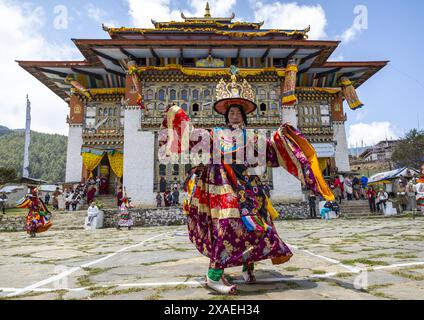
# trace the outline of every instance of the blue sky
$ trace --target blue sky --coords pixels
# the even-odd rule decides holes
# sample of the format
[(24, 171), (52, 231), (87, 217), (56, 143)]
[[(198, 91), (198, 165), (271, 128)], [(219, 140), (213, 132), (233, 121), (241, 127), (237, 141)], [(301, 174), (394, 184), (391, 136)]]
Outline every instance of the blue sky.
[[(421, 54), (424, 50), (424, 39), (422, 27), (424, 2), (419, 0), (401, 1), (382, 1), (372, 0), (359, 2), (351, 0), (337, 1), (331, 0), (295, 1), (210, 0), (212, 15), (228, 15), (232, 12), (236, 13), (236, 20), (253, 21), (263, 18), (266, 22), (264, 27), (299, 28), (311, 25), (311, 33), (316, 39), (342, 40), (341, 44), (331, 58), (337, 60), (350, 61), (391, 60), (390, 64), (364, 84), (357, 92), (365, 105), (359, 112), (346, 109), (348, 117), (346, 128), (350, 145), (363, 143), (370, 144), (384, 137), (393, 138), (401, 136), (410, 129), (418, 126), (418, 120), (424, 129), (424, 81), (422, 77), (424, 64)], [(182, 9), (188, 16), (202, 12), (205, 2), (200, 0), (158, 0), (154, 2), (143, 0), (93, 1), (20, 1), (0, 0), (0, 34), (8, 50), (0, 52), (0, 59), (7, 76), (0, 80), (0, 86), (7, 89), (0, 92), (0, 103), (5, 111), (0, 119), (0, 124), (15, 128), (24, 127), (25, 92), (29, 92), (33, 107), (33, 130), (67, 134), (66, 116), (67, 110), (66, 104), (47, 89), (42, 87), (14, 63), (13, 59), (44, 60), (81, 59), (70, 38), (108, 38), (107, 34), (101, 28), (102, 21), (110, 26), (149, 26), (149, 17), (161, 21), (177, 17)], [(346, 41), (346, 32), (353, 24), (356, 17), (354, 7), (364, 5), (367, 10), (367, 28), (354, 32), (354, 36)], [(65, 8), (67, 15), (67, 27), (59, 30), (54, 24), (59, 11)], [(10, 77), (20, 84), (19, 90), (13, 87), (13, 81), (9, 81)]]

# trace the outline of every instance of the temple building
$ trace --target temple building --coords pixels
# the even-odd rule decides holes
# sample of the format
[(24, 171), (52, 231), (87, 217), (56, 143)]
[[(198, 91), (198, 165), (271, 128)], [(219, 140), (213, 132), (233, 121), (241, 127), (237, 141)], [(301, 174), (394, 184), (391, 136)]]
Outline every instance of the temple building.
[[(313, 145), (318, 155), (321, 169), (326, 177), (350, 170), (345, 125), (346, 117), (343, 107), (344, 99), (352, 110), (362, 105), (354, 90), (386, 65), (388, 61), (358, 62), (327, 62), (340, 42), (308, 40), (309, 27), (302, 30), (261, 29), (263, 22), (257, 23), (233, 21), (235, 16), (220, 18), (212, 17), (207, 6), (203, 17), (186, 17), (181, 13), (182, 21), (158, 22), (152, 20), (153, 28), (103, 28), (111, 39), (72, 39), (84, 57), (85, 61), (18, 61), (19, 65), (38, 79), (69, 104), (68, 124), (69, 128), (66, 169), (66, 182), (78, 182), (92, 176), (108, 178), (111, 194), (121, 182), (136, 205), (155, 205), (155, 193), (159, 190), (160, 176), (164, 177), (169, 187), (183, 182), (190, 165), (161, 165), (157, 159), (158, 133), (165, 108), (171, 103), (176, 103), (187, 112), (195, 126), (206, 128), (224, 125), (224, 118), (213, 110), (216, 86), (222, 77), (228, 82), (230, 65), (239, 69), (238, 76), (247, 80), (256, 92), (257, 110), (248, 116), (249, 127), (265, 129), (271, 132), (287, 121), (300, 129)], [(270, 184), (272, 198), (277, 201), (302, 199), (301, 183), (280, 168), (266, 170), (263, 178)]]

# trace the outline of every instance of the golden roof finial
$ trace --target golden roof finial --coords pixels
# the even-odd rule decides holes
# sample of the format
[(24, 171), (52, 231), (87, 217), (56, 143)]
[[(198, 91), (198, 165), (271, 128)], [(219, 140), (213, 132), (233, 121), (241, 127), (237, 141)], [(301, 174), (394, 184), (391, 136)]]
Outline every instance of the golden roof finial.
[(206, 5), (204, 17), (206, 18), (210, 18), (211, 16), (210, 11), (209, 4), (207, 1)]

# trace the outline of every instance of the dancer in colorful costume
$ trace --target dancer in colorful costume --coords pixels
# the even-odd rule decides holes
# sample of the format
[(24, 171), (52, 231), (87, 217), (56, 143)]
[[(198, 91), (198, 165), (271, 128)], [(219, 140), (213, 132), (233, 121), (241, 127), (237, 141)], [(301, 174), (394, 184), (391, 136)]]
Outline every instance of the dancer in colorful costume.
[[(193, 168), (191, 177), (186, 180), (185, 188), (189, 197), (184, 200), (183, 211), (187, 214), (189, 237), (200, 253), (211, 259), (206, 279), (207, 286), (222, 294), (236, 294), (236, 286), (229, 283), (223, 275), (225, 267), (243, 266), (242, 273), (244, 280), (248, 283), (255, 283), (254, 262), (270, 258), (273, 264), (281, 264), (287, 262), (292, 256), (292, 252), (280, 238), (273, 222), (279, 215), (270, 202), (267, 186), (261, 182), (260, 177), (249, 170), (258, 165), (251, 165), (247, 161), (238, 164), (235, 160), (237, 153), (246, 155), (259, 137), (247, 130), (247, 115), (256, 109), (254, 91), (245, 79), (241, 85), (237, 80), (234, 72), (228, 85), (222, 79), (217, 86), (217, 101), (214, 105), (214, 110), (225, 117), (226, 128), (215, 128), (209, 132), (211, 152), (216, 152), (230, 162), (221, 159), (218, 163), (211, 158), (204, 165)], [(334, 197), (323, 178), (314, 149), (298, 130), (287, 124), (282, 124), (270, 139), (265, 139), (266, 167), (282, 167), (317, 194), (321, 194), (326, 200), (333, 201)], [(188, 117), (182, 108), (174, 105), (168, 107), (161, 131), (159, 158), (183, 154), (188, 148), (191, 153), (198, 142), (198, 138), (190, 139), (188, 145), (181, 142), (184, 135), (200, 137), (205, 130), (193, 128)]]
[(47, 207), (42, 200), (38, 195), (38, 190), (34, 189), (31, 194), (26, 197), (22, 202), (17, 205), (18, 208), (28, 208), (29, 210), (26, 220), (26, 224), (25, 229), (31, 237), (35, 237), (37, 233), (41, 233), (46, 231), (52, 226), (52, 222), (50, 220), (50, 216), (51, 214)]
[(415, 185), (416, 197), (417, 204), (417, 208), (418, 210), (419, 208), (424, 215), (424, 165), (422, 165), (421, 170), (422, 175), (421, 175), (420, 179), (417, 180), (417, 184)]
[(128, 227), (128, 230), (130, 230), (134, 223), (131, 215), (128, 209), (133, 207), (130, 203), (129, 197), (125, 196), (122, 198), (122, 202), (120, 208), (119, 219), (117, 225), (117, 229), (120, 230), (122, 226), (123, 227)]

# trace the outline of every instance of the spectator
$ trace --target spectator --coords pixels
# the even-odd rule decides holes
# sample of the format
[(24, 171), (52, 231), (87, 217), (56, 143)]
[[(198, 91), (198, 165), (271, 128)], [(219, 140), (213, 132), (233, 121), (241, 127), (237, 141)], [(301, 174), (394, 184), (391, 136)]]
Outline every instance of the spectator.
[(157, 202), (157, 207), (162, 207), (162, 197), (160, 192), (157, 192), (156, 200)]
[(361, 184), (359, 179), (355, 176), (352, 181), (353, 193), (354, 196), (356, 200), (359, 200), (360, 198), (361, 188)]
[(353, 199), (352, 195), (353, 195), (352, 181), (351, 176), (346, 176), (344, 180), (344, 190), (346, 191), (347, 199), (348, 201)]
[(316, 209), (316, 196), (314, 192), (312, 191), (310, 191), (308, 199), (309, 200), (310, 214), (310, 218), (312, 219), (317, 218)]
[(363, 174), (360, 180), (361, 184), (361, 197), (364, 199), (366, 199), (366, 195), (365, 193), (367, 189), (368, 183), (368, 178), (364, 175)]
[(118, 208), (120, 208), (122, 203), (123, 196), (122, 187), (120, 187), (118, 192), (117, 195), (117, 204)]
[(341, 184), (339, 178), (336, 178), (333, 185), (332, 184), (333, 192), (336, 200), (336, 202), (337, 200), (340, 205), (342, 201), (342, 193)]
[(0, 197), (0, 207), (2, 211), (3, 214), (7, 213), (6, 212), (6, 203), (8, 199), (8, 198), (4, 192), (3, 192), (1, 196)]
[(406, 192), (406, 187), (403, 181), (400, 181), (397, 193), (398, 201), (399, 199), (400, 212), (405, 212), (408, 204), (408, 200)]
[(92, 185), (89, 189), (87, 193), (87, 203), (92, 203), (95, 197), (96, 192), (97, 190), (95, 186), (96, 185)]
[(45, 204), (46, 206), (49, 205), (50, 197), (50, 196), (49, 192), (47, 192), (44, 199), (45, 200)]
[(169, 207), (170, 205), (170, 193), (167, 189), (164, 193), (164, 201), (165, 207)]
[(166, 190), (166, 186), (167, 184), (165, 178), (162, 176), (161, 176), (159, 184), (159, 189), (161, 193), (164, 193)]
[(75, 191), (72, 197), (71, 203), (72, 209), (72, 211), (76, 211), (76, 209), (81, 200), (81, 197), (79, 191)]
[(408, 205), (407, 210), (414, 211), (417, 209), (416, 195), (415, 188), (413, 181), (409, 181), (406, 188), (406, 192), (408, 201)]
[(370, 209), (370, 212), (374, 213), (377, 211), (376, 206), (376, 192), (373, 187), (368, 187), (366, 191), (366, 196), (368, 200)]
[(53, 195), (52, 204), (54, 209), (57, 210), (59, 209), (59, 205), (58, 198), (61, 194), (60, 190), (59, 192), (59, 188), (58, 186), (54, 192), (53, 191)]
[(66, 192), (65, 197), (65, 209), (66, 211), (70, 211), (70, 206), (73, 195), (72, 193), (68, 192)]
[(98, 216), (99, 210), (95, 203), (96, 202), (92, 202), (88, 209), (87, 208), (88, 219), (87, 226), (91, 226), (91, 224), (94, 218)]
[(174, 186), (174, 190), (172, 194), (173, 202), (174, 205), (179, 205), (179, 193), (178, 188), (175, 188)]
[(376, 204), (378, 213), (379, 212), (384, 213), (384, 209), (386, 208), (386, 203), (388, 199), (388, 195), (387, 192), (385, 192), (383, 188), (380, 188), (380, 189), (377, 195), (377, 202)]

